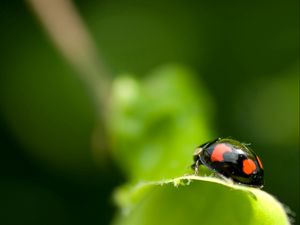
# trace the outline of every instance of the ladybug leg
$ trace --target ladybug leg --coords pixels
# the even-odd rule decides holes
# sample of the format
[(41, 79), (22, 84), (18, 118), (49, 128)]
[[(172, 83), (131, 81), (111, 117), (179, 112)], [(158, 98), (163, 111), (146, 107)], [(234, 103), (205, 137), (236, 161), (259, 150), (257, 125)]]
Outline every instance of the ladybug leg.
[(195, 175), (198, 175), (199, 171), (199, 166), (201, 165), (200, 160), (196, 160), (194, 164), (192, 166), (193, 170), (194, 168)]
[(234, 183), (232, 179), (225, 176), (221, 174), (216, 174), (217, 176), (218, 177), (225, 181), (226, 182), (230, 184), (233, 184)]

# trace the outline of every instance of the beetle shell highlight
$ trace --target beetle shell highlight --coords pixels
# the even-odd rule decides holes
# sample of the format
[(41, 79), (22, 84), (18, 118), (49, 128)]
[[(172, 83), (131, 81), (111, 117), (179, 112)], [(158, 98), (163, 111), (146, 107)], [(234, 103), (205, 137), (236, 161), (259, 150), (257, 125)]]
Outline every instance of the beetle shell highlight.
[(219, 138), (211, 142), (208, 142), (202, 145), (197, 148), (194, 154), (194, 163), (192, 166), (196, 173), (198, 172), (198, 168), (201, 164), (220, 175), (233, 180), (234, 182), (250, 186), (262, 188), (264, 184), (264, 171), (263, 166), (259, 158), (252, 149), (249, 148), (249, 146), (235, 140), (227, 138)]

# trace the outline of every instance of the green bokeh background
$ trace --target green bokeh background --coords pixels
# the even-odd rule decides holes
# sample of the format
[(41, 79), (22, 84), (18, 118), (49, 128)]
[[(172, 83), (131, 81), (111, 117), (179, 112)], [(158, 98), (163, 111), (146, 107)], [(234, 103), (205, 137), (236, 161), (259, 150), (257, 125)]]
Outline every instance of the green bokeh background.
[[(184, 82), (174, 91), (180, 96), (177, 91), (182, 91), (184, 101), (179, 101), (181, 106), (193, 110), (192, 103), (199, 106), (198, 122), (208, 131), (199, 135), (199, 144), (207, 138), (230, 136), (242, 141), (252, 143), (264, 164), (266, 180), (265, 190), (274, 195), (298, 214), (299, 210), (299, 31), (299, 11), (298, 2), (294, 0), (282, 1), (159, 1), (143, 2), (131, 0), (119, 1), (90, 1), (76, 0), (76, 5), (106, 63), (117, 80), (123, 73), (141, 87), (145, 100), (137, 104), (140, 110), (135, 114), (150, 124), (152, 119), (157, 126), (161, 123), (155, 119), (170, 112), (153, 111), (150, 117), (143, 117), (151, 108), (147, 103), (151, 102), (167, 102), (168, 96), (156, 99), (151, 98), (146, 84), (169, 65), (189, 71), (183, 77), (193, 84), (190, 91)], [(54, 46), (25, 1), (2, 1), (0, 9), (1, 34), (0, 39), (1, 58), (0, 63), (0, 175), (0, 224), (109, 224), (116, 211), (111, 196), (114, 189), (131, 177), (115, 150), (120, 142), (113, 143), (110, 159), (105, 162), (96, 160), (91, 148), (91, 138), (98, 117), (87, 91), (73, 69)], [(164, 141), (161, 134), (157, 139), (143, 135), (138, 144), (147, 147), (154, 139), (156, 146), (168, 146), (172, 144), (172, 140)], [(185, 128), (176, 125), (176, 130), (168, 136), (184, 146), (185, 136), (190, 137)], [(194, 141), (187, 140), (186, 151), (194, 152), (190, 147)], [(164, 89), (170, 84), (169, 80), (161, 81)], [(186, 118), (190, 118), (189, 110), (181, 110)], [(113, 136), (122, 141), (116, 130), (112, 129)], [(143, 172), (136, 171), (138, 179), (143, 179)], [(174, 110), (172, 116), (181, 111)], [(296, 216), (296, 224), (300, 223)]]

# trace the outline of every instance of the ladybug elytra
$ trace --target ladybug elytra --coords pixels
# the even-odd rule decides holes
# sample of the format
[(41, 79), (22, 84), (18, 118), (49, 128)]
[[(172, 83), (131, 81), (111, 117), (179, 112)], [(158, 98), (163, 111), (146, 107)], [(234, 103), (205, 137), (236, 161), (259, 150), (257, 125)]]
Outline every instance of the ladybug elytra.
[(194, 154), (194, 163), (192, 167), (197, 175), (199, 166), (203, 165), (214, 172), (223, 177), (231, 179), (235, 182), (241, 184), (262, 188), (264, 184), (264, 172), (262, 164), (259, 158), (252, 149), (251, 149), (246, 145), (238, 141), (232, 139), (226, 138), (219, 138), (213, 141), (208, 142), (202, 145), (197, 148)]

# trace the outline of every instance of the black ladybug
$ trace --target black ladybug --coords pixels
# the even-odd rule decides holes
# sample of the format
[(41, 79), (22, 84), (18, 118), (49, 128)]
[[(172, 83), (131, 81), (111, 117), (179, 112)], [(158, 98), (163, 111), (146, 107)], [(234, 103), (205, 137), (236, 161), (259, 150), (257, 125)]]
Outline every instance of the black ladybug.
[(262, 188), (264, 184), (264, 173), (262, 164), (259, 158), (249, 146), (235, 140), (227, 138), (219, 138), (213, 141), (208, 142), (202, 145), (197, 148), (194, 154), (194, 163), (192, 167), (195, 171), (196, 174), (198, 174), (198, 169), (201, 164), (212, 170), (218, 174), (227, 178), (229, 178), (238, 183), (256, 187)]

